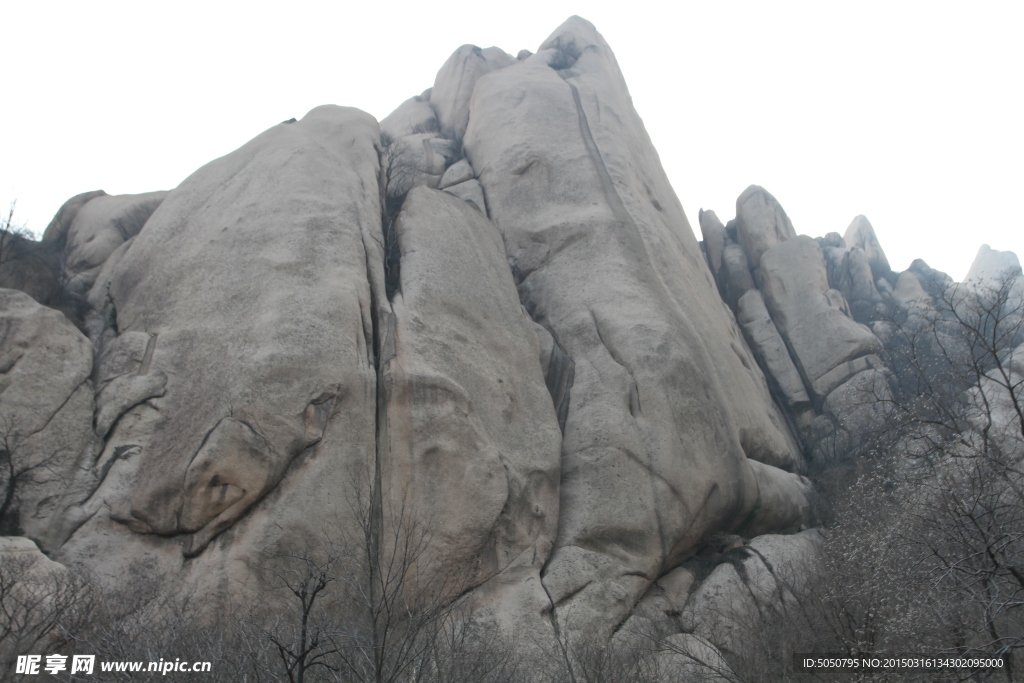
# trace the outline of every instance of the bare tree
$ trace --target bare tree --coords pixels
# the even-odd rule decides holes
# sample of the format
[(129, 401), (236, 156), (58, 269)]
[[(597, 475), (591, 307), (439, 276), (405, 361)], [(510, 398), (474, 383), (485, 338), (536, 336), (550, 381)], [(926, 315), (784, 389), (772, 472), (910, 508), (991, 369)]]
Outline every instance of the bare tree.
[(335, 549), (329, 539), (316, 546), (304, 548), (303, 552), (284, 555), (274, 564), (282, 566), (269, 572), (277, 581), (277, 588), (291, 594), (286, 607), (271, 623), (256, 627), (273, 646), (290, 683), (304, 683), (319, 667), (331, 673), (339, 669), (333, 656), (339, 651), (333, 642), (337, 625), (337, 612), (332, 612), (328, 607), (338, 608), (330, 589), (338, 581), (342, 569), (343, 554)]
[(12, 677), (17, 656), (29, 653), (42, 655), (52, 653), (69, 643), (69, 635), (85, 625), (95, 611), (96, 603), (87, 581), (81, 576), (45, 559), (41, 555), (29, 552), (8, 552), (0, 565), (0, 671)]
[[(949, 285), (929, 303), (892, 315), (885, 361), (891, 371), (891, 392), (863, 397), (867, 401), (886, 401), (885, 420), (866, 453), (872, 467), (858, 472), (840, 463), (838, 472), (850, 476), (826, 505), (828, 525), (824, 565), (811, 596), (803, 602), (804, 626), (790, 629), (815, 651), (852, 654), (911, 652), (1004, 659), (1005, 670), (902, 673), (904, 679), (939, 680), (1015, 680), (1019, 674), (1014, 655), (1024, 646), (1024, 361), (1024, 306), (1021, 302), (1019, 276), (1011, 272), (997, 282)], [(863, 674), (870, 680), (886, 680), (892, 673)]]
[(17, 507), (18, 491), (27, 486), (42, 484), (41, 475), (45, 472), (51, 472), (54, 465), (70, 451), (64, 447), (59, 447), (42, 454), (31, 454), (24, 441), (34, 434), (25, 434), (19, 429), (17, 417), (0, 415), (0, 534), (15, 534), (20, 533)]

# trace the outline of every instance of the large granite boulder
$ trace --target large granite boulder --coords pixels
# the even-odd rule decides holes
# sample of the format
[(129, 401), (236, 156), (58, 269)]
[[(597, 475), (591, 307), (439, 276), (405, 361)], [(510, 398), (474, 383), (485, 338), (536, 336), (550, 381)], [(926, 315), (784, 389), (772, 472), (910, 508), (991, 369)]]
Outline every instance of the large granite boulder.
[(68, 532), (66, 509), (84, 497), (98, 443), (92, 431), (94, 405), (93, 386), (91, 380), (93, 350), (87, 339), (59, 312), (41, 305), (21, 291), (2, 289), (0, 293), (0, 448), (4, 451), (0, 487), (0, 533), (28, 536), (49, 552), (58, 547)]
[(714, 211), (700, 209), (699, 214), (699, 224), (702, 234), (705, 253), (714, 278), (718, 281), (725, 247), (729, 238), (725, 228)]
[(754, 289), (744, 294), (738, 301), (737, 318), (753, 351), (770, 382), (774, 383), (784, 405), (795, 413), (810, 406), (810, 399), (799, 372), (794, 364), (784, 341), (769, 314), (760, 291)]
[(966, 282), (982, 282), (989, 283), (996, 282), (1001, 278), (1018, 276), (1021, 271), (1021, 265), (1015, 253), (1010, 251), (1000, 251), (992, 249), (989, 245), (983, 244), (980, 248), (965, 278)]
[(755, 269), (759, 267), (761, 256), (767, 250), (796, 236), (796, 232), (788, 216), (775, 197), (761, 187), (752, 184), (736, 200), (736, 230), (738, 241), (742, 247), (750, 264)]
[[(282, 543), (296, 543), (325, 529), (345, 532), (346, 496), (374, 466), (376, 447), (375, 307), (388, 305), (381, 293), (383, 259), (378, 186), (378, 126), (370, 116), (356, 110), (325, 105), (313, 110), (298, 122), (277, 125), (235, 151), (199, 169), (166, 197), (159, 211), (103, 276), (112, 330), (104, 335), (95, 377), (105, 402), (124, 414), (102, 420), (107, 442), (96, 466), (103, 480), (81, 509), (82, 525), (59, 552), (68, 562), (87, 563), (100, 578), (118, 584), (133, 560), (146, 558), (150, 572), (177, 586), (190, 583), (214, 605), (234, 591), (243, 593), (253, 559)], [(211, 549), (207, 546), (226, 531), (228, 536)], [(182, 556), (196, 558), (182, 570)]]
[[(793, 357), (807, 386), (814, 390), (814, 383), (845, 362), (881, 351), (881, 343), (868, 328), (850, 318), (842, 294), (829, 287), (825, 262), (819, 245), (810, 237), (800, 236), (770, 248), (761, 257), (759, 273), (761, 290), (772, 318), (793, 352)], [(817, 399), (824, 399), (824, 395), (818, 391)]]
[(879, 278), (888, 278), (892, 276), (892, 271), (886, 256), (871, 224), (865, 216), (859, 214), (853, 220), (844, 233), (844, 240), (847, 247), (859, 247), (864, 251), (875, 280)]
[(63, 246), (68, 290), (75, 296), (86, 296), (107, 258), (122, 244), (139, 233), (146, 222), (167, 195), (167, 192), (150, 192), (136, 195), (98, 196), (84, 204), (76, 213), (67, 230)]
[(434, 110), (430, 103), (429, 98), (419, 95), (406, 100), (388, 116), (380, 121), (380, 129), (383, 137), (394, 139), (410, 135), (428, 133), (436, 133), (441, 130)]
[(436, 113), (441, 129), (447, 136), (461, 139), (465, 134), (470, 115), (470, 102), (477, 81), (484, 75), (490, 72), (513, 64), (516, 60), (499, 48), (493, 47), (482, 49), (474, 45), (463, 45), (451, 55), (438, 72), (430, 96), (430, 102)]
[[(540, 584), (540, 570), (550, 554), (558, 528), (561, 432), (538, 359), (540, 352), (530, 319), (522, 311), (497, 228), (476, 210), (449, 194), (419, 187), (411, 192), (396, 223), (402, 258), (400, 290), (392, 302), (394, 314), (393, 339), (386, 339), (381, 362), (387, 433), (383, 461), (391, 497), (400, 498), (432, 533), (435, 561), (474, 574), (466, 579), (473, 585), (487, 581), (481, 600), (496, 611), (495, 617), (509, 635), (526, 626), (533, 631), (550, 625), (541, 615), (548, 602)], [(401, 501), (393, 500), (390, 509), (399, 509)]]
[(489, 214), (500, 229), (525, 307), (576, 363), (563, 444), (559, 537), (544, 574), (544, 585), (558, 614), (609, 629), (626, 616), (652, 581), (694, 552), (708, 532), (756, 524), (757, 482), (749, 457), (796, 465), (798, 452), (731, 315), (720, 303), (712, 277), (629, 96), (611, 49), (588, 22), (574, 17), (553, 33), (536, 54), (479, 79), (474, 90), (464, 147), (486, 193)]

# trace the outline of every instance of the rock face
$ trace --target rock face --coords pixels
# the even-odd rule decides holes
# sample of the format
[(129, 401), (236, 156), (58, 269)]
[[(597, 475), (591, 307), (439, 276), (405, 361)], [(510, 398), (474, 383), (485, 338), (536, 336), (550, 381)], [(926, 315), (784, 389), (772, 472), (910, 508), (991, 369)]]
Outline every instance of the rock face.
[(858, 247), (863, 250), (875, 279), (888, 277), (892, 272), (886, 256), (871, 224), (865, 216), (859, 215), (853, 220), (844, 233), (845, 244), (850, 247)]
[(431, 92), (430, 99), (442, 131), (457, 138), (464, 137), (470, 117), (470, 101), (475, 89), (476, 82), (487, 73), (513, 64), (516, 60), (499, 48), (493, 47), (482, 49), (473, 45), (464, 45), (457, 50), (445, 63), (438, 72)]
[[(360, 111), (321, 106), (296, 123), (275, 126), (240, 149), (201, 168), (166, 197), (159, 211), (101, 279), (111, 329), (102, 335), (95, 376), (99, 392), (96, 432), (106, 434), (105, 448), (95, 464), (102, 481), (80, 512), (86, 522), (59, 551), (68, 562), (87, 562), (100, 576), (116, 582), (134, 558), (149, 557), (151, 572), (172, 591), (187, 585), (221, 601), (244, 590), (250, 578), (240, 560), (320, 528), (344, 526), (345, 492), (356, 492), (376, 458), (376, 387), (372, 281), (381, 280), (377, 122)], [(219, 535), (230, 530), (229, 537), (208, 548)], [(198, 557), (182, 570), (182, 557)]]
[[(522, 311), (496, 227), (466, 203), (445, 193), (420, 187), (410, 193), (397, 220), (397, 235), (402, 253), (401, 286), (392, 303), (394, 324), (388, 324), (381, 365), (386, 417), (385, 471), (392, 497), (401, 495), (435, 537), (434, 552), (447, 563), (476, 569), (475, 583), (487, 582), (514, 597), (515, 609), (500, 605), (495, 618), (510, 621), (508, 629), (526, 624), (533, 632), (544, 626), (540, 615), (547, 602), (538, 579), (555, 540), (559, 518), (560, 430), (538, 361), (540, 350), (529, 319)], [(391, 509), (400, 509), (402, 501), (394, 500)]]
[(1016, 255), (1012, 252), (994, 250), (986, 244), (980, 247), (979, 251), (968, 272), (965, 281), (991, 281), (1007, 274), (1012, 275), (1019, 274), (1021, 269), (1020, 263)]
[(846, 301), (837, 290), (830, 289), (822, 252), (814, 240), (802, 235), (772, 248), (761, 257), (761, 289), (773, 319), (792, 350), (802, 374), (813, 390), (815, 382), (846, 361), (880, 351), (881, 344), (868, 328), (853, 321), (844, 307)]
[(774, 196), (757, 185), (748, 187), (736, 201), (736, 231), (739, 242), (750, 264), (755, 268), (759, 268), (761, 255), (769, 249), (796, 236), (792, 223)]
[[(844, 237), (833, 231), (818, 239), (798, 235), (776, 199), (761, 187), (751, 185), (737, 200), (737, 218), (723, 227), (713, 212), (702, 211), (702, 232), (708, 262), (724, 301), (734, 312), (746, 339), (767, 378), (777, 403), (785, 409), (808, 457), (823, 458), (856, 451), (864, 443), (857, 436), (878, 427), (884, 415), (864, 406), (889, 397), (887, 371), (879, 356), (884, 346), (866, 322), (885, 330), (884, 319), (900, 306), (903, 310), (928, 297), (911, 271), (897, 277), (891, 270), (871, 225), (862, 215), (855, 218)], [(938, 287), (939, 275), (929, 275)]]
[[(736, 218), (724, 225), (711, 210), (698, 214), (704, 245), (698, 243), (632, 102), (610, 47), (588, 22), (574, 16), (532, 53), (461, 46), (442, 67), (431, 89), (407, 100), (379, 124), (360, 111), (327, 105), (270, 129), (237, 150), (202, 167), (171, 192), (118, 196), (87, 192), (66, 202), (43, 237), (66, 257), (89, 339), (59, 314), (18, 293), (0, 290), (0, 412), (18, 426), (19, 449), (32, 463), (53, 456), (58, 478), (20, 481), (0, 518), (4, 533), (25, 535), (56, 559), (118, 586), (131, 571), (146, 571), (165, 595), (193, 594), (213, 611), (265, 595), (259, 557), (298, 551), (326, 530), (338, 538), (381, 538), (382, 529), (421, 528), (433, 541), (416, 568), (454, 576), (475, 621), (550, 647), (563, 632), (622, 638), (630, 624), (653, 624), (673, 634), (665, 666), (695, 676), (688, 653), (718, 663), (746, 637), (745, 619), (788, 600), (772, 579), (781, 564), (809, 572), (817, 541), (810, 522), (806, 465), (837, 432), (867, 430), (879, 417), (860, 397), (888, 389), (881, 342), (865, 325), (942, 282), (922, 265), (895, 278), (867, 219), (857, 217), (844, 236), (800, 237), (776, 198), (754, 185), (737, 199)], [(740, 615), (717, 631), (702, 626), (704, 615), (728, 609)]]
[[(721, 306), (695, 240), (628, 95), (611, 51), (589, 23), (574, 17), (557, 30), (533, 56), (481, 78), (474, 92), (464, 147), (486, 193), (490, 217), (500, 229), (524, 305), (535, 320), (547, 329), (576, 364), (562, 451), (561, 516), (557, 545), (544, 573), (544, 585), (558, 613), (612, 628), (653, 581), (694, 551), (707, 531), (756, 525), (757, 483), (749, 457), (794, 466), (799, 456), (771, 402), (764, 381), (732, 321)], [(709, 345), (707, 339), (730, 340)]]
[(166, 196), (168, 192), (151, 192), (138, 195), (98, 196), (84, 204), (76, 213), (65, 234), (63, 247), (69, 280), (68, 287), (73, 295), (86, 296), (104, 263), (119, 246), (139, 233), (146, 222)]
[(66, 509), (82, 495), (82, 474), (86, 476), (98, 445), (91, 428), (94, 407), (92, 382), (93, 350), (87, 339), (59, 312), (41, 305), (22, 292), (0, 289), (0, 447), (4, 452), (4, 470), (0, 484), (0, 520), (3, 534), (27, 534), (37, 541), (44, 550), (51, 551), (60, 546), (69, 531), (65, 517)]

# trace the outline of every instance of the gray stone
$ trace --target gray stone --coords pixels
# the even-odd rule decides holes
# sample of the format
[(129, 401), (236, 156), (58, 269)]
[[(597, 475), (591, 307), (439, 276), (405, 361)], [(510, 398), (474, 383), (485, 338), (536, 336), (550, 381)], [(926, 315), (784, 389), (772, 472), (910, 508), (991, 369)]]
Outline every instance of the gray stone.
[(714, 211), (706, 211), (702, 209), (699, 212), (699, 222), (706, 254), (711, 271), (715, 278), (719, 282), (719, 273), (722, 267), (722, 259), (727, 237), (725, 228), (720, 221)]
[(736, 227), (738, 242), (743, 248), (749, 262), (755, 269), (759, 267), (761, 256), (767, 250), (796, 236), (792, 223), (778, 201), (769, 193), (759, 186), (751, 185), (736, 200)]
[(725, 300), (734, 310), (737, 306), (739, 299), (748, 291), (753, 290), (755, 286), (749, 265), (743, 249), (739, 245), (729, 242), (724, 247), (722, 259), (721, 278), (725, 283)]
[(481, 77), (490, 72), (516, 63), (515, 59), (497, 47), (482, 49), (473, 45), (464, 45), (453, 53), (437, 73), (430, 97), (442, 130), (445, 134), (460, 138), (465, 134), (470, 115), (470, 103), (476, 83)]
[(467, 159), (461, 159), (450, 166), (444, 173), (441, 178), (437, 189), (445, 189), (449, 187), (475, 178), (475, 172)]
[(858, 214), (853, 220), (846, 230), (844, 236), (844, 241), (848, 247), (859, 247), (864, 250), (875, 279), (886, 277), (892, 272), (886, 256), (879, 242), (872, 226), (866, 217)]
[(799, 410), (810, 405), (810, 399), (799, 373), (791, 358), (783, 340), (768, 312), (761, 294), (758, 290), (750, 290), (739, 299), (737, 317), (749, 343), (770, 381), (774, 382), (788, 409)]
[(886, 415), (892, 404), (892, 397), (885, 372), (876, 368), (871, 368), (855, 375), (831, 392), (826, 399), (824, 405), (824, 412), (833, 418), (838, 427), (849, 437), (850, 441), (846, 448), (853, 448), (885, 424)]
[(427, 97), (421, 96), (415, 96), (403, 102), (403, 103), (380, 122), (381, 134), (394, 140), (408, 135), (431, 133), (436, 134), (440, 132), (440, 126), (435, 113)]
[(391, 198), (404, 197), (413, 187), (422, 186), (436, 188), (447, 167), (455, 161), (457, 155), (455, 143), (430, 132), (410, 135), (394, 139), (382, 154), (382, 161), (387, 197)]
[(470, 586), (504, 573), (520, 557), (508, 576), (497, 578), (482, 590), (496, 610), (495, 617), (509, 636), (528, 622), (531, 632), (548, 628), (548, 621), (528, 605), (547, 602), (540, 583), (540, 571), (552, 548), (558, 527), (561, 432), (538, 359), (539, 350), (529, 317), (523, 314), (496, 226), (466, 204), (440, 192), (417, 187), (408, 197), (396, 224), (402, 254), (401, 287), (394, 300), (396, 354), (381, 364), (388, 429), (385, 476), (390, 478), (389, 491), (406, 495), (406, 509), (412, 510), (433, 533), (432, 559), (456, 570), (475, 568)]
[(487, 207), (482, 187), (478, 180), (472, 179), (461, 183), (447, 187), (444, 191), (468, 203), (480, 212), (486, 216), (487, 214)]
[(820, 377), (812, 385), (812, 389), (816, 398), (822, 400), (837, 387), (856, 374), (874, 368), (881, 370), (885, 367), (877, 355), (869, 355), (856, 358), (842, 363)]
[(771, 248), (762, 256), (759, 274), (762, 293), (772, 318), (792, 350), (803, 377), (812, 385), (830, 371), (847, 361), (881, 351), (881, 344), (867, 327), (852, 320), (848, 315), (842, 295), (829, 287), (823, 255), (816, 242), (809, 237), (800, 236)]
[(100, 196), (88, 202), (79, 210), (67, 231), (64, 247), (68, 290), (75, 295), (83, 297), (87, 295), (107, 258), (127, 240), (137, 235), (168, 193), (160, 191), (134, 195)]
[[(227, 596), (217, 585), (234, 576), (233, 589), (244, 592), (251, 583), (245, 568), (258, 551), (311, 536), (325, 528), (351, 533), (345, 494), (359, 485), (352, 477), (375, 462), (376, 436), (372, 281), (383, 291), (376, 121), (358, 110), (330, 106), (314, 109), (298, 122), (273, 127), (238, 150), (199, 169), (174, 190), (105, 277), (116, 311), (116, 331), (126, 342), (120, 352), (102, 350), (103, 397), (121, 383), (129, 383), (112, 404), (118, 413), (141, 395), (158, 393), (160, 372), (167, 376), (164, 393), (130, 407), (113, 425), (97, 465), (103, 481), (82, 508), (83, 524), (59, 552), (69, 558), (93, 557), (93, 569), (102, 580), (119, 586), (132, 559), (145, 552), (152, 559), (154, 579), (209, 595), (213, 606)], [(226, 531), (231, 542), (208, 545)], [(181, 570), (181, 553), (196, 558)], [(121, 380), (133, 372), (148, 379)]]
[(893, 292), (893, 298), (895, 302), (904, 308), (911, 308), (928, 305), (931, 300), (931, 296), (925, 291), (916, 275), (909, 270), (901, 272)]
[[(41, 305), (22, 292), (3, 289), (0, 294), (0, 445), (7, 453), (8, 463), (16, 473), (3, 524), (7, 532), (28, 536), (49, 552), (63, 543), (66, 530), (67, 508), (84, 495), (83, 486), (88, 488), (88, 471), (98, 445), (92, 434), (93, 391), (90, 379), (93, 351), (89, 342), (61, 313)], [(5, 471), (4, 484), (10, 482)]]
[(42, 242), (64, 243), (68, 230), (77, 214), (85, 204), (95, 198), (105, 196), (106, 192), (102, 190), (96, 190), (78, 194), (66, 201), (60, 208), (45, 230), (42, 237)]
[[(481, 78), (476, 84), (465, 142), (466, 152), (487, 194), (488, 212), (503, 235), (506, 252), (518, 280), (520, 297), (534, 319), (548, 329), (576, 364), (563, 445), (560, 534), (542, 580), (558, 612), (603, 628), (623, 620), (663, 566), (677, 564), (695, 550), (708, 532), (740, 525), (757, 501), (757, 481), (740, 439), (745, 430), (759, 450), (772, 449), (779, 460), (796, 457), (797, 450), (731, 315), (723, 305), (703, 256), (631, 101), (611, 50), (588, 22), (574, 17), (558, 28), (533, 56)], [(706, 501), (697, 516), (692, 501)]]

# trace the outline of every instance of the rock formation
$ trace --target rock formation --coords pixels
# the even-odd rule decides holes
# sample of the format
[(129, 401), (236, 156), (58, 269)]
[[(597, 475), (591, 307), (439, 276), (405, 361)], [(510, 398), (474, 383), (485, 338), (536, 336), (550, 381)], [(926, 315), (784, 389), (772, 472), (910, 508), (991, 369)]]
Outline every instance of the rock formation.
[[(27, 464), (51, 459), (57, 476), (14, 480), (2, 518), (4, 534), (27, 536), (52, 558), (116, 586), (141, 567), (167, 594), (188, 590), (214, 609), (244, 603), (264, 587), (256, 559), (271, 551), (290, 552), (323, 532), (351, 538), (368, 519), (429, 530), (433, 545), (420, 564), (458, 574), (481, 621), (509, 634), (526, 630), (541, 647), (566, 630), (610, 638), (642, 620), (670, 623), (680, 645), (711, 655), (741, 647), (741, 623), (765, 601), (787, 598), (769, 585), (777, 567), (810, 572), (819, 533), (810, 529), (808, 464), (837, 431), (856, 436), (879, 419), (858, 397), (888, 391), (880, 338), (869, 328), (886, 308), (927, 296), (937, 277), (922, 266), (895, 276), (867, 218), (817, 240), (799, 234), (776, 198), (754, 185), (737, 198), (735, 219), (724, 225), (711, 210), (698, 214), (703, 243), (698, 243), (632, 102), (613, 53), (593, 25), (573, 16), (532, 53), (463, 46), (442, 66), (432, 87), (379, 122), (358, 110), (326, 105), (266, 131), (239, 149), (202, 167), (170, 192), (115, 196), (93, 191), (68, 200), (43, 236), (66, 269), (65, 288), (82, 309), (69, 320), (19, 292), (0, 290), (0, 408), (7, 437)], [(715, 631), (700, 626), (727, 604), (737, 620)]]

